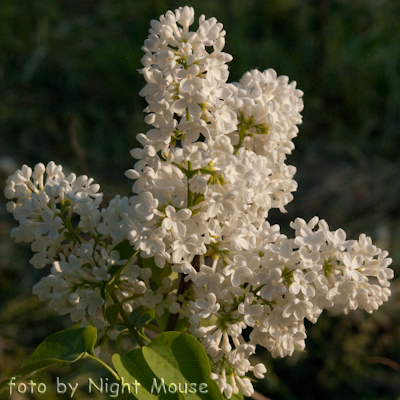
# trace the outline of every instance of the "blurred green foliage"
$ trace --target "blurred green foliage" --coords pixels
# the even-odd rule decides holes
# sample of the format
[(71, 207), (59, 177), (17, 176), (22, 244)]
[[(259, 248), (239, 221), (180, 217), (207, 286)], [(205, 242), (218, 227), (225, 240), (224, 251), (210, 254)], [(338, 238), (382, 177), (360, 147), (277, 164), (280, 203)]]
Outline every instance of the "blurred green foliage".
[[(285, 217), (272, 211), (271, 221), (286, 225), (297, 216), (309, 218), (316, 214), (327, 219), (333, 230), (341, 226), (353, 236), (365, 231), (393, 254), (395, 271), (399, 273), (400, 251), (400, 191), (398, 150), (400, 142), (400, 2), (395, 0), (194, 0), (187, 3), (194, 7), (197, 15), (215, 16), (226, 28), (226, 51), (233, 55), (230, 81), (237, 81), (244, 72), (255, 67), (263, 70), (270, 67), (296, 81), (305, 94), (304, 122), (295, 141), (297, 149), (289, 159), (298, 169), (299, 190)], [(135, 135), (148, 129), (143, 120), (146, 103), (137, 94), (145, 83), (137, 70), (143, 53), (140, 48), (147, 35), (150, 20), (185, 3), (168, 0), (0, 0), (0, 171), (5, 179), (11, 164), (22, 165), (53, 160), (78, 173), (89, 173), (101, 184), (108, 198), (118, 193), (128, 196), (130, 184), (122, 173), (133, 165), (129, 150), (137, 146)], [(360, 312), (334, 317), (323, 315), (315, 326), (309, 326), (306, 353), (282, 360), (272, 360), (268, 354), (259, 354), (269, 364), (269, 373), (257, 389), (273, 400), (295, 400), (400, 399), (400, 317), (399, 282), (395, 279), (392, 299), (372, 316)], [(32, 285), (39, 280), (42, 272), (28, 269), (29, 247), (13, 244), (8, 235), (14, 224), (5, 211), (3, 197), (0, 215), (0, 299), (1, 303), (0, 380), (16, 370), (44, 337), (70, 325), (69, 321), (52, 315), (46, 306), (29, 298)], [(85, 370), (56, 370), (54, 374), (76, 382), (78, 372), (92, 373), (91, 365)], [(84, 151), (84, 156), (79, 156), (75, 140)]]

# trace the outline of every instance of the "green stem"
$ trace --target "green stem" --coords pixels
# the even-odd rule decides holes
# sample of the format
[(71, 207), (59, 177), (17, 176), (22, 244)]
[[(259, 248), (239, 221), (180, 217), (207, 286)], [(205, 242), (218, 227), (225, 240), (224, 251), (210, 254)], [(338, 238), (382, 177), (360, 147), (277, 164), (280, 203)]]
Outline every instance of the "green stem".
[(174, 162), (171, 163), (171, 164), (176, 166), (177, 167), (186, 175), (187, 175), (188, 171), (182, 166)]
[(126, 302), (134, 300), (140, 297), (143, 297), (143, 294), (136, 294), (129, 297), (125, 298), (121, 301), (121, 304)]
[(151, 341), (148, 337), (143, 334), (139, 332), (139, 334), (141, 337), (142, 338), (148, 342), (146, 343), (151, 343)]
[[(193, 195), (189, 188), (189, 182), (188, 185), (188, 197), (187, 206), (188, 208), (192, 206), (193, 204)], [(192, 164), (189, 160), (188, 162), (188, 170), (189, 176), (192, 169)]]
[[(186, 275), (182, 273), (180, 273), (180, 281), (179, 286), (177, 292), (177, 297), (182, 294), (191, 287), (192, 283), (190, 279), (187, 283), (184, 279)], [(175, 313), (177, 314), (170, 314), (167, 323), (165, 330), (166, 331), (174, 331), (179, 318), (179, 313)], [(200, 262), (199, 255), (196, 255), (193, 260), (192, 263), (193, 267), (198, 271), (200, 266), (199, 264)], [(178, 299), (178, 303), (182, 304)]]
[(129, 331), (136, 341), (140, 347), (146, 346), (145, 345), (145, 344), (137, 331), (134, 326), (130, 323), (129, 318), (118, 299), (115, 293), (111, 292), (110, 291), (110, 295), (114, 303), (118, 305), (120, 314), (125, 324)]
[(87, 354), (86, 357), (96, 361), (106, 368), (109, 372), (111, 372), (114, 377), (119, 381), (121, 379), (119, 375), (108, 365), (102, 361), (102, 360), (91, 354)]
[(249, 129), (248, 125), (242, 124), (239, 131), (239, 143), (235, 146), (235, 150), (234, 155), (238, 154), (239, 150), (242, 146), (243, 141)]
[(71, 222), (68, 218), (67, 220), (60, 212), (60, 217), (63, 222), (65, 227), (73, 238), (80, 244), (82, 244), (82, 240), (80, 236), (77, 233), (72, 226)]
[(118, 336), (116, 342), (117, 351), (120, 355), (121, 354), (121, 350), (120, 346), (121, 340), (123, 335), (128, 334), (129, 334), (129, 330), (127, 329), (125, 329), (121, 331)]

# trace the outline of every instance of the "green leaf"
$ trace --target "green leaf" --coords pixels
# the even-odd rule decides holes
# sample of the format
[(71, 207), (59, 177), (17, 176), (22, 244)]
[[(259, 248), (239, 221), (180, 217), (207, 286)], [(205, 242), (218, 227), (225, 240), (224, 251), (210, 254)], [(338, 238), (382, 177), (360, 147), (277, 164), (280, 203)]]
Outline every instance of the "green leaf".
[(122, 383), (128, 383), (131, 388), (131, 392), (132, 396), (128, 396), (129, 399), (135, 398), (139, 400), (177, 400), (180, 398), (175, 394), (165, 393), (159, 394), (152, 394), (151, 390), (154, 380), (158, 383), (158, 380), (148, 365), (142, 354), (142, 349), (139, 348), (134, 350), (127, 354), (122, 356), (118, 354), (114, 354), (112, 358), (113, 364), (121, 379)]
[(149, 310), (144, 313), (137, 318), (136, 321), (131, 318), (130, 319), (132, 323), (135, 321), (135, 326), (137, 326), (149, 323), (151, 321), (155, 318), (156, 312), (155, 314), (155, 309), (150, 309), (152, 310)]
[[(120, 260), (129, 260), (135, 252), (134, 247), (130, 244), (129, 240), (125, 239), (113, 248), (112, 251), (116, 250), (117, 251), (119, 252), (120, 256)], [(119, 266), (115, 266), (113, 267), (117, 267)]]
[(104, 315), (106, 320), (111, 326), (112, 327), (114, 326), (117, 320), (119, 313), (119, 305), (117, 304), (112, 304), (106, 308)]
[(144, 307), (140, 306), (142, 307), (137, 307), (133, 309), (131, 313), (129, 314), (129, 318), (131, 322), (132, 323), (136, 323), (138, 319), (141, 315), (143, 312)]
[(202, 326), (207, 327), (213, 325), (217, 322), (218, 318), (217, 316), (213, 315), (212, 314), (211, 318), (207, 319), (202, 318), (199, 325)]
[(142, 258), (142, 264), (143, 268), (149, 268), (152, 270), (152, 274), (151, 279), (158, 287), (162, 286), (162, 280), (170, 275), (172, 271), (172, 267), (167, 262), (164, 267), (165, 268), (160, 268), (155, 264), (154, 257), (150, 258)]
[[(122, 265), (115, 265), (109, 270), (109, 274), (111, 275), (110, 279), (103, 284), (101, 288), (101, 294), (102, 298), (106, 300), (111, 289), (112, 290), (119, 279), (121, 275), (127, 264), (127, 262)], [(120, 260), (128, 260), (135, 254), (135, 250), (128, 240), (124, 240), (121, 242), (112, 249), (118, 251), (120, 255)], [(105, 305), (103, 305), (103, 314), (106, 319), (105, 310)]]
[(240, 391), (239, 394), (233, 395), (232, 396), (230, 400), (243, 400), (244, 398), (243, 394)]
[(161, 333), (161, 332), (158, 326), (151, 324), (145, 323), (147, 324), (143, 324), (137, 327), (139, 330), (143, 328), (157, 333)]
[[(216, 383), (210, 377), (211, 371), (208, 358), (202, 345), (190, 335), (179, 332), (164, 332), (156, 337), (147, 347), (136, 349), (125, 355), (121, 356), (116, 353), (113, 357), (113, 365), (125, 383), (133, 384), (139, 382), (135, 396), (138, 400), (153, 400), (157, 399), (164, 400), (224, 400)], [(200, 384), (203, 384), (201, 388), (204, 393), (200, 393)], [(176, 387), (177, 393), (170, 393), (175, 391)]]
[[(155, 315), (154, 319), (157, 323), (161, 331), (165, 331), (168, 320), (171, 314), (168, 310), (164, 310), (164, 312), (162, 316)], [(186, 322), (184, 318), (180, 319), (178, 319), (178, 321), (175, 327), (175, 331), (184, 331), (186, 328)]]
[[(117, 245), (112, 249), (118, 251), (120, 255), (120, 260), (128, 260), (135, 254), (135, 250), (128, 240), (124, 240)], [(121, 265), (114, 265), (109, 271), (111, 278), (107, 281), (105, 287), (108, 291), (110, 287), (111, 289), (119, 279), (122, 273), (125, 268), (127, 263)]]
[(165, 331), (169, 316), (170, 316), (170, 312), (166, 310), (164, 310), (164, 313), (160, 316), (156, 315), (155, 318), (154, 318), (158, 325), (161, 331)]
[[(97, 330), (92, 325), (84, 328), (70, 328), (49, 336), (42, 342), (24, 364), (20, 370), (13, 376), (17, 381), (25, 378), (50, 365), (60, 363), (72, 363), (80, 359), (85, 358), (93, 354), (93, 350), (97, 336)], [(0, 385), (0, 389), (6, 387), (9, 380), (5, 380)]]
[(142, 348), (144, 358), (151, 369), (159, 381), (163, 378), (167, 387), (172, 384), (181, 384), (182, 390), (186, 385), (193, 388), (195, 383), (196, 393), (182, 393), (181, 395), (184, 399), (199, 400), (222, 400), (223, 398), (215, 381), (212, 380), (210, 376), (211, 372), (208, 357), (202, 345), (192, 336), (187, 333), (175, 332), (165, 332), (157, 336), (148, 346)]

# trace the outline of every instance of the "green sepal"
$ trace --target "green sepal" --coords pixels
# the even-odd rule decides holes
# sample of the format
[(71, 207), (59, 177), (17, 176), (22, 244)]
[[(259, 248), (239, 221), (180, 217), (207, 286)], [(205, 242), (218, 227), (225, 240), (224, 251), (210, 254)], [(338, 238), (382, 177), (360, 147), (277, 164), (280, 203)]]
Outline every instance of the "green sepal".
[(294, 345), (294, 350), (298, 352), (306, 353), (306, 350), (303, 350), (298, 347), (299, 346)]

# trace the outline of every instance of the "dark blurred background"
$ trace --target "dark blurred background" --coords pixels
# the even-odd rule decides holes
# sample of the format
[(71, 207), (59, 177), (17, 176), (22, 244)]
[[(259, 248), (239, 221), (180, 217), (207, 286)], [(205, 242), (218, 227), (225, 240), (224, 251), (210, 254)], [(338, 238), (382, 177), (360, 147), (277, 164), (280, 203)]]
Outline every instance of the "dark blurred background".
[[(352, 239), (364, 231), (380, 247), (389, 250), (394, 260), (392, 267), (398, 274), (400, 259), (400, 162), (398, 154), (400, 141), (400, 1), (388, 0), (194, 0), (187, 3), (195, 8), (196, 15), (215, 16), (226, 28), (226, 49), (234, 58), (230, 65), (230, 81), (237, 81), (246, 70), (274, 68), (279, 75), (288, 75), (304, 92), (304, 122), (289, 162), (297, 167), (299, 188), (285, 216), (276, 211), (270, 213), (270, 222), (281, 224), (283, 232), (290, 234), (289, 222), (299, 216), (308, 219), (315, 215), (327, 220), (332, 230), (343, 227)], [(137, 71), (143, 53), (140, 48), (148, 34), (149, 22), (167, 11), (186, 4), (168, 0), (0, 0), (0, 160), (1, 190), (7, 176), (23, 165), (53, 160), (69, 171), (88, 174), (97, 180), (108, 200), (116, 194), (129, 195), (131, 184), (124, 176), (124, 171), (134, 165), (128, 150), (138, 146), (134, 136), (149, 129), (143, 120), (146, 103), (137, 95), (145, 82)], [(257, 391), (274, 400), (319, 400), (400, 399), (400, 315), (399, 280), (394, 278), (391, 299), (371, 316), (360, 310), (345, 316), (323, 315), (316, 325), (308, 324), (307, 351), (282, 360), (274, 360), (264, 351), (257, 356), (269, 366), (266, 378), (257, 384)], [(9, 378), (46, 335), (72, 325), (67, 319), (55, 316), (47, 306), (31, 296), (31, 287), (48, 271), (36, 271), (28, 263), (31, 249), (23, 244), (14, 245), (8, 234), (16, 224), (5, 210), (6, 199), (1, 196), (0, 220), (0, 380)], [(56, 367), (40, 374), (36, 381), (49, 382), (57, 375), (66, 381), (82, 381), (97, 368), (90, 361), (72, 367)], [(20, 395), (11, 399), (45, 398), (41, 395)], [(82, 391), (73, 398), (88, 398), (87, 391)], [(48, 392), (45, 399), (64, 398)]]

